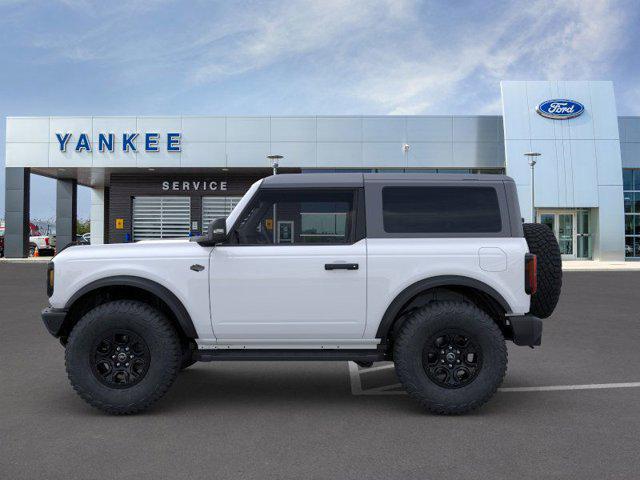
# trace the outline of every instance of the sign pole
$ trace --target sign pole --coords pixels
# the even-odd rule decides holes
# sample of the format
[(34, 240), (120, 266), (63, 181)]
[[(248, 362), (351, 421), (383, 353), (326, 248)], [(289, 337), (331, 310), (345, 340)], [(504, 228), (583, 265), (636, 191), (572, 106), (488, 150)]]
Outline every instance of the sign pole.
[[(277, 242), (277, 207), (275, 202), (273, 208), (273, 213), (272, 234), (273, 244), (275, 245)], [(272, 165), (273, 175), (277, 175), (277, 170), (279, 165), (279, 161), (284, 157), (281, 155), (267, 155), (267, 159), (271, 161)]]
[(537, 162), (536, 162), (535, 158), (542, 155), (538, 152), (528, 152), (524, 154), (528, 158), (528, 162), (530, 166), (531, 170), (531, 181), (530, 179), (531, 187), (531, 223), (536, 223), (535, 208), (535, 171), (534, 169)]

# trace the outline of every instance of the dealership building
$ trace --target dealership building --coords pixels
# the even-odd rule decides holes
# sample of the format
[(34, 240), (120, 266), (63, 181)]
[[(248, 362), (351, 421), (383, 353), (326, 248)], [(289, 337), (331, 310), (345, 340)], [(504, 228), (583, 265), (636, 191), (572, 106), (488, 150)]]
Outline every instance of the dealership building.
[(186, 236), (205, 231), (210, 220), (228, 213), (253, 182), (273, 172), (268, 155), (282, 155), (278, 172), (360, 172), (505, 173), (516, 180), (523, 219), (547, 223), (557, 236), (565, 259), (623, 260), (640, 258), (640, 117), (617, 117), (613, 83), (606, 81), (509, 81), (501, 83), (502, 116), (421, 116), (136, 116), (10, 117), (6, 119), (5, 255), (18, 258), (28, 254), (30, 174), (57, 179), (56, 222), (58, 248), (75, 240), (78, 184), (91, 188), (91, 243), (111, 243)]

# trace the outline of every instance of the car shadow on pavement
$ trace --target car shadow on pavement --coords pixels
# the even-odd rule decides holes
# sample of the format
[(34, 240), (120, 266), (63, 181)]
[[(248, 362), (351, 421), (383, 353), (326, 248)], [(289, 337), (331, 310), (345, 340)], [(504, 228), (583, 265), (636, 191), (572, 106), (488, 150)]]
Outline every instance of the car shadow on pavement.
[[(347, 411), (363, 413), (367, 411), (402, 416), (423, 416), (429, 414), (407, 395), (354, 395), (351, 390), (347, 363), (301, 362), (262, 362), (258, 364), (222, 362), (197, 364), (180, 373), (178, 377), (166, 395), (148, 411), (135, 415), (135, 417), (151, 417), (159, 415), (180, 415), (245, 414), (252, 415), (257, 411), (278, 414), (289, 411), (322, 412), (329, 415), (340, 415)], [(66, 385), (56, 384), (55, 388), (48, 388), (41, 398), (47, 405), (49, 413), (75, 417), (84, 415), (97, 418), (110, 416), (86, 404)], [(530, 413), (537, 410), (539, 398), (534, 394), (502, 394), (498, 393), (481, 409), (468, 413), (464, 417), (491, 417), (495, 415), (518, 414), (525, 410)]]
[[(271, 408), (280, 409), (285, 405), (297, 410), (301, 409), (340, 410), (344, 408), (381, 410), (408, 415), (425, 414), (423, 409), (407, 395), (375, 396), (353, 395), (349, 379), (347, 363), (329, 365), (325, 363), (262, 363), (257, 367), (241, 362), (233, 365), (227, 363), (214, 365), (208, 364), (198, 365), (181, 373), (169, 392), (152, 411), (156, 412), (209, 410), (214, 406), (221, 411), (245, 408), (250, 412), (257, 408), (267, 410)], [(512, 395), (507, 399), (498, 393), (484, 408), (466, 415), (471, 416), (484, 416), (499, 412), (501, 408), (519, 408), (527, 403), (524, 395)]]

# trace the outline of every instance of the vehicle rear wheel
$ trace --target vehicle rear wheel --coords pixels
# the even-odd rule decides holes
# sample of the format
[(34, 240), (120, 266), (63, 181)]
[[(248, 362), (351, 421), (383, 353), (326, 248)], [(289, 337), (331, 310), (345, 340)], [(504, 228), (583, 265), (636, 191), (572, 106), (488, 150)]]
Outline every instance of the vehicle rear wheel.
[(525, 238), (530, 252), (537, 256), (537, 292), (531, 296), (530, 313), (540, 318), (547, 318), (553, 313), (560, 297), (562, 282), (562, 264), (559, 246), (554, 234), (547, 225), (526, 223), (523, 226)]
[(489, 400), (502, 382), (507, 369), (507, 349), (502, 333), (494, 321), (484, 312), (474, 305), (463, 302), (437, 302), (418, 309), (403, 324), (394, 345), (394, 359), (396, 372), (406, 391), (428, 411), (439, 414), (462, 414), (479, 407)]
[(179, 339), (174, 328), (161, 312), (142, 302), (129, 300), (119, 300), (100, 305), (84, 315), (72, 330), (67, 343), (65, 357), (68, 376), (74, 389), (90, 405), (111, 414), (132, 414), (145, 410), (165, 394), (175, 379), (181, 364), (182, 357)]

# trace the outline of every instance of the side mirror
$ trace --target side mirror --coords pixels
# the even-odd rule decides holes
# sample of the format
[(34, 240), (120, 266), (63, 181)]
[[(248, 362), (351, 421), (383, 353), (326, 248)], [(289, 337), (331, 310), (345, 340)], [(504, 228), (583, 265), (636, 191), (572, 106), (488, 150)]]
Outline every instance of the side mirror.
[(226, 225), (226, 217), (219, 217), (210, 222), (207, 234), (202, 236), (192, 237), (192, 241), (196, 242), (203, 246), (214, 246), (225, 241), (227, 236)]
[(210, 222), (208, 230), (208, 236), (214, 244), (217, 244), (225, 241), (227, 236), (226, 223), (226, 217), (219, 217)]

